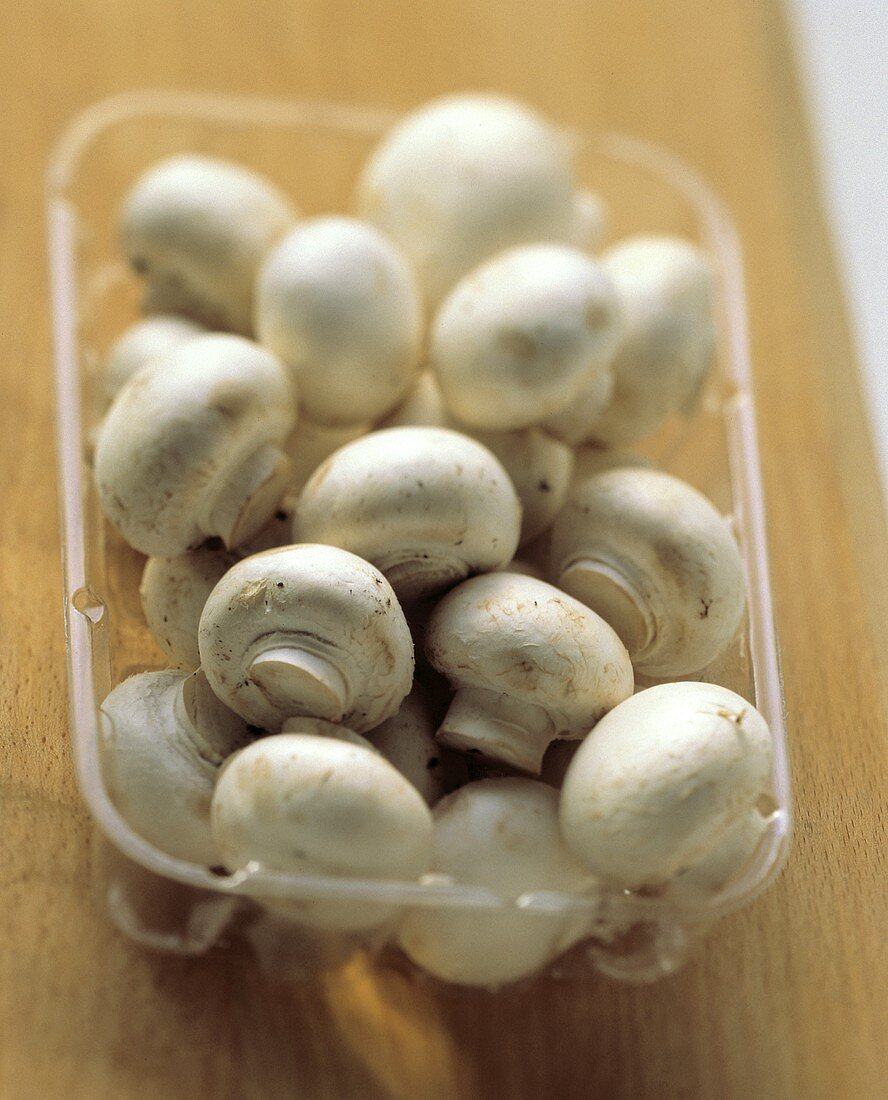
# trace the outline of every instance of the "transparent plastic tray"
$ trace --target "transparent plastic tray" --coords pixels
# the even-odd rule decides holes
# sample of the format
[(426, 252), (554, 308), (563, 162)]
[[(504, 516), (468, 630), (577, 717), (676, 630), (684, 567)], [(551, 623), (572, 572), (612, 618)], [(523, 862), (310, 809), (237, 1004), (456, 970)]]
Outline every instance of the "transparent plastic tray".
[[(741, 256), (735, 231), (719, 200), (696, 174), (665, 152), (633, 138), (608, 134), (574, 134), (578, 177), (606, 200), (610, 215), (608, 239), (640, 232), (683, 233), (707, 249), (717, 269), (717, 367), (693, 415), (672, 420), (646, 449), (659, 465), (692, 483), (733, 519), (746, 571), (749, 614), (742, 634), (727, 655), (702, 675), (742, 693), (762, 711), (773, 733), (776, 747), (768, 828), (753, 861), (720, 894), (693, 906), (662, 896), (607, 891), (580, 897), (533, 893), (508, 901), (485, 889), (444, 882), (383, 882), (247, 871), (229, 876), (167, 856), (134, 833), (112, 805), (102, 779), (97, 708), (111, 687), (135, 671), (165, 666), (142, 620), (137, 591), (143, 561), (101, 519), (88, 463), (89, 439), (103, 411), (97, 368), (108, 345), (138, 313), (139, 286), (120, 257), (115, 234), (120, 199), (140, 172), (160, 157), (188, 151), (229, 158), (263, 172), (292, 195), (306, 214), (348, 210), (353, 181), (366, 154), (395, 116), (385, 111), (317, 102), (278, 102), (147, 91), (106, 100), (78, 117), (60, 140), (47, 171), (48, 211), (56, 375), (63, 568), (73, 756), (79, 787), (99, 829), (95, 879), (118, 926), (136, 940), (159, 949), (195, 955), (239, 934), (251, 942), (265, 970), (286, 977), (333, 964), (368, 944), (353, 937), (325, 936), (271, 916), (251, 898), (348, 899), (356, 907), (382, 901), (407, 906), (447, 907), (492, 914), (516, 907), (532, 918), (569, 912), (588, 919), (588, 936), (556, 968), (571, 975), (596, 969), (627, 980), (650, 981), (680, 966), (693, 939), (718, 917), (751, 901), (776, 876), (786, 855), (791, 826), (790, 790), (781, 686), (767, 564), (763, 501), (752, 396)], [(384, 928), (369, 946), (388, 950)]]

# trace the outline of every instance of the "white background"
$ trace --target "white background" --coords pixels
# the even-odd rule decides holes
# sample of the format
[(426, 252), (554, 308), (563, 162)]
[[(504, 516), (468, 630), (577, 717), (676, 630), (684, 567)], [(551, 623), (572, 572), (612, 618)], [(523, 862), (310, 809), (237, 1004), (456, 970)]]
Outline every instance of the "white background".
[(864, 390), (868, 397), (876, 449), (880, 461), (883, 485), (888, 496), (888, 0), (786, 0), (811, 118), (813, 137), (819, 153), (823, 193), (856, 337)]

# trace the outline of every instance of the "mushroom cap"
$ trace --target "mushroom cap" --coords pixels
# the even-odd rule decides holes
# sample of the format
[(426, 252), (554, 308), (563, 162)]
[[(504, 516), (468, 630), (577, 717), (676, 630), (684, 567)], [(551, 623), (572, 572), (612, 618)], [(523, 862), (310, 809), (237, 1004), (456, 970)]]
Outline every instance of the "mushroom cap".
[(573, 469), (573, 454), (567, 446), (536, 429), (508, 432), (493, 432), (467, 428), (448, 414), (433, 371), (424, 370), (406, 400), (380, 424), (380, 428), (400, 426), (433, 426), (450, 428), (462, 432), (488, 448), (500, 461), (513, 484), (522, 507), (520, 545), (530, 541), (549, 527), (562, 507), (567, 494)]
[[(417, 790), (375, 750), (335, 738), (302, 733), (266, 736), (233, 757), (219, 777), (211, 804), (212, 834), (225, 865), (233, 871), (255, 861), (265, 868), (288, 872), (374, 879), (415, 880), (425, 872), (430, 858), (433, 828), (431, 814)], [(320, 900), (306, 903), (278, 902), (274, 904), (309, 924), (339, 928), (359, 927), (388, 918), (389, 908)]]
[(710, 897), (720, 892), (750, 865), (768, 829), (768, 819), (756, 809), (752, 809), (732, 828), (702, 860), (670, 880), (668, 888), (668, 898), (677, 900), (698, 901), (702, 898)]
[(593, 426), (605, 411), (612, 398), (614, 386), (614, 376), (611, 370), (597, 372), (578, 392), (569, 404), (545, 420), (541, 425), (544, 430), (570, 446), (576, 446), (584, 442), (589, 436)]
[(238, 559), (234, 553), (220, 549), (199, 549), (189, 553), (168, 557), (153, 556), (146, 561), (139, 590), (142, 607), (146, 621), (156, 642), (171, 659), (185, 669), (193, 670), (199, 667), (198, 631), (201, 613), (208, 597), (219, 580)]
[(445, 405), (436, 376), (431, 369), (423, 369), (402, 402), (376, 425), (379, 430), (392, 427), (437, 427), (461, 430), (460, 426), (449, 413)]
[(282, 725), (280, 733), (297, 734), (310, 734), (314, 736), (331, 738), (360, 746), (368, 750), (377, 751), (367, 738), (344, 726), (319, 718), (304, 716), (297, 716), (286, 720)]
[(238, 558), (243, 558), (261, 552), (293, 544), (292, 531), (295, 509), (295, 498), (291, 493), (292, 485), (280, 501), (266, 524), (254, 535), (240, 544), (236, 552)]
[(725, 688), (706, 683), (680, 682), (659, 685), (639, 692), (606, 715), (584, 741), (568, 769), (561, 792), (560, 818), (563, 837), (573, 853), (597, 874), (620, 887), (629, 889), (666, 883), (678, 873), (699, 863), (743, 820), (768, 787), (772, 764), (772, 740), (766, 721), (747, 700)]
[(253, 724), (269, 730), (278, 730), (286, 719), (302, 715), (327, 719), (362, 733), (394, 714), (410, 689), (413, 675), (413, 646), (409, 628), (391, 586), (375, 567), (353, 554), (331, 546), (304, 544), (270, 550), (242, 560), (229, 570), (211, 593), (200, 620), (199, 643), (202, 666), (211, 685), (225, 703)]
[(215, 334), (197, 337), (144, 368), (122, 388), (99, 429), (94, 462), (96, 482), (104, 513), (132, 547), (148, 555), (179, 555), (217, 534), (230, 546), (248, 539), (271, 515), (286, 486), (289, 465), (279, 446), (292, 427), (296, 413), (291, 383), (283, 366), (268, 352), (242, 337)]
[(574, 196), (574, 231), (569, 242), (578, 248), (591, 252), (597, 250), (606, 234), (608, 222), (608, 209), (601, 196), (587, 189), (579, 189)]
[(256, 289), (256, 330), (261, 341), (290, 366), (295, 375), (305, 416), (310, 420), (327, 425), (353, 425), (378, 419), (395, 407), (408, 391), (417, 367), (422, 333), (421, 297), (409, 264), (392, 243), (372, 226), (350, 218), (326, 216), (301, 222), (282, 239), (263, 262)]
[(585, 203), (577, 209), (571, 173), (570, 142), (539, 115), (518, 102), (490, 95), (458, 95), (435, 100), (404, 118), (383, 139), (364, 167), (355, 195), (358, 215), (373, 223), (402, 249), (416, 270), (430, 305), (436, 305), (459, 278), (491, 255), (518, 244), (546, 239), (570, 241), (582, 235), (589, 216)]
[(148, 279), (148, 304), (155, 310), (191, 315), (208, 326), (250, 334), (252, 321), (254, 280), (262, 257), (297, 217), (290, 200), (265, 178), (237, 164), (196, 155), (181, 155), (162, 160), (143, 173), (126, 196), (121, 215), (121, 238), (123, 250), (133, 268)]
[(104, 392), (109, 402), (114, 398), (126, 382), (143, 367), (153, 360), (166, 355), (189, 340), (207, 331), (203, 326), (187, 318), (173, 315), (155, 315), (140, 319), (128, 327), (109, 350), (105, 359), (103, 374)]
[[(472, 782), (439, 802), (433, 811), (435, 827), (430, 871), (453, 879), (459, 885), (488, 888), (510, 903), (535, 892), (583, 893), (591, 885), (592, 877), (563, 844), (558, 827), (558, 793), (550, 787), (529, 779), (498, 778)], [(407, 914), (398, 931), (399, 944), (414, 962), (441, 979), (467, 985), (496, 986), (522, 978), (547, 964), (584, 934), (586, 919), (557, 913), (545, 914), (512, 908), (501, 911), (467, 912), (445, 909), (415, 908)]]
[(100, 709), (103, 775), (111, 798), (130, 826), (148, 841), (174, 857), (204, 865), (218, 864), (218, 855), (210, 832), (210, 804), (218, 771), (226, 757), (251, 740), (246, 724), (215, 698), (201, 672), (162, 671), (137, 674), (120, 683), (104, 700)]
[(592, 444), (580, 445), (574, 449), (574, 466), (572, 484), (578, 484), (589, 478), (611, 469), (620, 468), (634, 468), (653, 469), (653, 464), (649, 459), (632, 451), (607, 448)]
[(520, 431), (502, 432), (471, 431), (470, 435), (493, 453), (500, 462), (511, 480), (521, 505), (521, 523), (519, 544), (523, 545), (538, 537), (553, 524), (567, 497), (574, 465), (573, 451), (563, 443), (534, 428)]
[(632, 237), (616, 245), (600, 257), (602, 267), (612, 281), (622, 308), (623, 333), (611, 363), (615, 385), (608, 407), (589, 428), (588, 437), (609, 446), (620, 446), (648, 437), (673, 412), (687, 410), (699, 392), (708, 372), (715, 346), (713, 272), (705, 254), (689, 241), (668, 237)]
[(378, 726), (367, 735), (370, 743), (413, 784), (430, 806), (434, 805), (446, 794), (468, 780), (466, 769), (461, 757), (447, 752), (435, 739), (437, 723), (429, 697), (423, 688), (415, 682), (410, 694), (404, 699), (397, 713)]
[(739, 551), (727, 521), (704, 496), (681, 480), (656, 470), (616, 467), (575, 483), (552, 530), (549, 576), (555, 584), (598, 612), (615, 629), (627, 647), (636, 670), (654, 678), (687, 675), (702, 669), (726, 649), (741, 624), (745, 606), (744, 574)]
[(433, 321), (429, 354), (447, 407), (458, 420), (478, 429), (511, 430), (538, 425), (563, 409), (601, 373), (606, 373), (621, 329), (617, 297), (609, 278), (597, 263), (577, 249), (555, 244), (535, 244), (513, 249), (496, 256), (465, 276), (448, 295)]
[(568, 767), (582, 744), (582, 740), (556, 740), (550, 744), (547, 750), (540, 771), (539, 780), (559, 790), (562, 786)]
[(335, 428), (316, 424), (306, 420), (300, 420), (283, 447), (292, 464), (290, 491), (294, 496), (299, 494), (310, 477), (322, 462), (341, 447), (366, 434), (369, 429), (367, 425), (357, 425), (344, 428)]
[(544, 571), (533, 561), (516, 557), (504, 567), (503, 572), (531, 577), (541, 581), (545, 581)]
[(430, 618), (425, 635), (425, 652), (431, 664), (455, 685), (496, 692), (544, 709), (554, 724), (557, 735), (585, 735), (597, 719), (632, 693), (633, 675), (629, 657), (615, 632), (596, 613), (551, 585), (528, 576), (501, 572), (466, 580), (441, 600)]
[(521, 509), (516, 493), (503, 467), (486, 447), (461, 434), (447, 429), (403, 427), (371, 433), (339, 449), (315, 471), (300, 495), (295, 524), (300, 538), (346, 548), (376, 565), (389, 579), (400, 598), (410, 599), (438, 591), (473, 573), (494, 569), (510, 560), (518, 545)]

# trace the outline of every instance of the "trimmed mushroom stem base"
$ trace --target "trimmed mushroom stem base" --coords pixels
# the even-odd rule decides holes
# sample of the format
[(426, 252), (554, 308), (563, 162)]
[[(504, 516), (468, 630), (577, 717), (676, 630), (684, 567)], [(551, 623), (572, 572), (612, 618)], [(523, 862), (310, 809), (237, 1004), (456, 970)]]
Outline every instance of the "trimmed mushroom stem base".
[(250, 455), (233, 471), (218, 493), (209, 513), (205, 527), (207, 535), (220, 537), (227, 548), (236, 547), (257, 533), (271, 517), (288, 487), (292, 466), (288, 457), (276, 446), (268, 444)]
[(617, 566), (598, 558), (583, 558), (571, 563), (561, 573), (557, 583), (561, 589), (589, 607), (604, 619), (618, 635), (634, 661), (649, 647), (654, 638), (656, 630), (654, 618), (647, 603), (629, 577)]
[(328, 659), (294, 644), (281, 644), (258, 654), (252, 661), (248, 670), (249, 677), (277, 709), (292, 716), (308, 716), (322, 718), (335, 722), (341, 719), (348, 707), (348, 688), (342, 674)]
[(457, 691), (436, 737), (442, 744), (464, 752), (476, 753), (535, 775), (539, 774), (545, 752), (556, 733), (552, 720), (542, 708), (516, 699), (510, 696), (483, 689), (465, 688)]

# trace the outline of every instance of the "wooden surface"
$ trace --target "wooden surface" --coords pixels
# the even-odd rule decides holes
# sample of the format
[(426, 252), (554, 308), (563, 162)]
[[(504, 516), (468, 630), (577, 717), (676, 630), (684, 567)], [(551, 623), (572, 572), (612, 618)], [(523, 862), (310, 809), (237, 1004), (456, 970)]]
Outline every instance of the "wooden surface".
[[(463, 0), (219, 2), (35, 0), (4, 5), (0, 53), (0, 467), (4, 474), (0, 553), (0, 1096), (6, 1097), (554, 1097), (876, 1098), (888, 1091), (885, 824), (888, 547), (836, 275), (824, 230), (782, 20), (774, 3), (726, 0), (528, 2)], [(726, 197), (745, 242), (771, 547), (797, 798), (797, 840), (781, 882), (749, 910), (725, 920), (685, 971), (653, 988), (624, 988), (601, 979), (576, 988), (547, 982), (496, 996), (418, 988), (399, 973), (374, 974), (361, 964), (293, 989), (266, 986), (238, 950), (203, 962), (156, 958), (137, 951), (113, 931), (90, 893), (91, 833), (73, 785), (67, 741), (56, 512), (41, 174), (50, 144), (76, 110), (112, 92), (137, 86), (168, 86), (410, 104), (449, 89), (484, 86), (524, 96), (568, 123), (605, 124), (664, 143), (699, 168)]]

